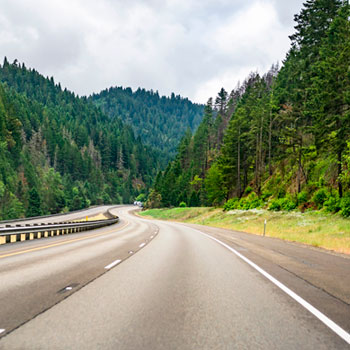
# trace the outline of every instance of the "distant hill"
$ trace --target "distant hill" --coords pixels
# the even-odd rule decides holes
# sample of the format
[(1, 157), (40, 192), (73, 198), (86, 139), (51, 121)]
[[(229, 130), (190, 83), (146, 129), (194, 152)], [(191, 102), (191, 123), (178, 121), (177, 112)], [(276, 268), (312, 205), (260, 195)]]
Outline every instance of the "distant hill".
[(182, 137), (189, 128), (193, 133), (200, 124), (203, 114), (204, 105), (195, 104), (185, 98), (172, 94), (171, 97), (159, 96), (158, 92), (148, 91), (140, 88), (133, 92), (131, 88), (112, 87), (90, 97), (91, 101), (103, 111), (112, 118), (118, 117), (133, 128), (136, 136), (140, 136), (143, 142), (163, 152), (166, 162), (173, 157), (176, 153), (178, 145)]
[(139, 193), (146, 192), (160, 166), (159, 159), (160, 155), (149, 146), (145, 146), (139, 138), (134, 136), (134, 131), (119, 118), (110, 118), (85, 97), (79, 97), (54, 82), (53, 78), (46, 78), (33, 69), (29, 69), (15, 61), (11, 64), (5, 59), (0, 69), (0, 219), (14, 218), (24, 216), (33, 216), (83, 208), (91, 204), (114, 203), (130, 203)]

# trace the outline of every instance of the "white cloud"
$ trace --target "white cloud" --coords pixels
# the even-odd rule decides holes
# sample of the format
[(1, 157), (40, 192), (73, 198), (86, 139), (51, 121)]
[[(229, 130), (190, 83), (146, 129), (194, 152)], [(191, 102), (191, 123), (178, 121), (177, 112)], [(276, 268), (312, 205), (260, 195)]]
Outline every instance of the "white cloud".
[(33, 0), (0, 0), (0, 53), (12, 60), (16, 58), (46, 75), (55, 77), (56, 81), (80, 94), (88, 94), (115, 85), (151, 88), (163, 94), (174, 92), (204, 103), (210, 96), (214, 96), (223, 85), (229, 91), (252, 70), (266, 71), (273, 62), (283, 59), (289, 46), (288, 36), (293, 30), (292, 16), (301, 9), (302, 0), (294, 0), (284, 4), (279, 0), (234, 0), (165, 0), (133, 0), (129, 1), (115, 0)]

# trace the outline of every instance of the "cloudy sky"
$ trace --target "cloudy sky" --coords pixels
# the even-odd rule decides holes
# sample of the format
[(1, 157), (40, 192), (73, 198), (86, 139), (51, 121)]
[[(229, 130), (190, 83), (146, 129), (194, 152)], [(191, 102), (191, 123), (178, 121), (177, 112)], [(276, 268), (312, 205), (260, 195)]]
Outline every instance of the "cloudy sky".
[(205, 103), (210, 96), (215, 96), (221, 87), (230, 91), (252, 71), (266, 72), (273, 63), (283, 60), (289, 47), (288, 35), (294, 32), (293, 16), (301, 10), (303, 0), (97, 0), (0, 0), (0, 57), (6, 56), (11, 63), (15, 58), (47, 76), (54, 76), (55, 81), (81, 95), (90, 94), (111, 86), (140, 87), (156, 90), (165, 95), (174, 92), (197, 102)]

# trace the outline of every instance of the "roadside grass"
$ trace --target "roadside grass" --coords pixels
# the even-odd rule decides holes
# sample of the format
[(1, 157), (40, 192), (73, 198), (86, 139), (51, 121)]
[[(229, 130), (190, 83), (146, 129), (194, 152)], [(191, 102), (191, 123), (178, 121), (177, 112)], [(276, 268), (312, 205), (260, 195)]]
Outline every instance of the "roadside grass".
[(264, 220), (267, 219), (266, 236), (307, 244), (313, 246), (336, 251), (341, 253), (350, 254), (350, 220), (336, 214), (330, 214), (320, 211), (311, 211), (303, 213), (297, 212), (275, 212), (261, 209), (243, 210), (234, 210), (226, 212), (219, 208), (209, 208), (201, 207), (199, 208), (183, 208), (161, 209), (152, 209), (141, 212), (140, 215), (163, 220), (171, 220), (211, 226), (221, 228), (236, 230), (259, 235), (263, 235)]

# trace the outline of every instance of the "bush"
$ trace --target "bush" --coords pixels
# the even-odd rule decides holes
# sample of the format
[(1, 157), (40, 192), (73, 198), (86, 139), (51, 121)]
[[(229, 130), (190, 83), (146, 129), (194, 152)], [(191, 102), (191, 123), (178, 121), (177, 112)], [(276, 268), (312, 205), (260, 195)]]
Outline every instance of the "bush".
[(238, 205), (238, 209), (243, 210), (249, 210), (250, 208), (250, 203), (247, 197), (243, 197), (245, 198), (241, 198), (241, 200), (240, 200)]
[(184, 208), (187, 207), (186, 203), (182, 201), (179, 205), (180, 208)]
[(249, 209), (259, 208), (263, 206), (264, 205), (264, 201), (259, 198), (253, 191), (247, 198), (247, 200), (249, 204)]
[(334, 196), (330, 196), (324, 203), (324, 208), (325, 208), (327, 212), (336, 212), (340, 210), (340, 203), (338, 195)]
[(295, 209), (297, 205), (293, 199), (289, 197), (285, 197), (287, 198), (280, 198), (274, 199), (270, 202), (269, 209), (270, 210), (279, 211), (281, 210), (290, 211)]
[(329, 192), (324, 188), (322, 188), (315, 192), (312, 198), (312, 202), (316, 205), (318, 209), (321, 209), (323, 207), (324, 203), (328, 198), (329, 196)]
[(224, 208), (224, 211), (234, 210), (237, 209), (239, 202), (239, 198), (235, 197), (237, 198), (232, 198), (227, 201), (224, 205), (223, 210)]
[(230, 210), (240, 209), (241, 210), (247, 210), (261, 207), (265, 204), (263, 200), (258, 197), (255, 192), (251, 192), (247, 197), (244, 197), (240, 199), (238, 198), (233, 198), (227, 201), (224, 205), (224, 209), (225, 211)]
[(275, 199), (274, 199), (270, 202), (269, 207), (268, 209), (271, 210), (276, 211), (280, 211), (282, 208), (281, 203), (281, 199), (277, 199), (279, 198)]
[(350, 217), (350, 196), (348, 196), (343, 198), (342, 198), (340, 202), (341, 214), (345, 217)]
[(245, 210), (247, 210), (261, 207), (264, 205), (264, 201), (257, 196), (255, 192), (251, 192), (247, 197), (241, 198), (241, 200), (239, 202), (238, 209)]
[(297, 203), (290, 197), (285, 197), (282, 204), (282, 209), (287, 211), (291, 211), (297, 208)]
[(298, 193), (297, 197), (298, 205), (300, 205), (304, 204), (308, 202), (308, 195), (306, 191), (300, 191), (302, 192)]

